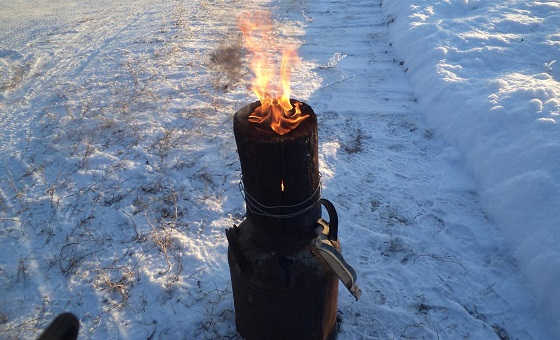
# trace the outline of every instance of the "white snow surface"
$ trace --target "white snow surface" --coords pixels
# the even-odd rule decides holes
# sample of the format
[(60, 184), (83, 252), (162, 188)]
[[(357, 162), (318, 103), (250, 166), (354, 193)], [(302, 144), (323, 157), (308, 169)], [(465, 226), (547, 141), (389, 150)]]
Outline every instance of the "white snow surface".
[[(540, 291), (529, 290), (531, 283), (542, 285), (542, 292), (554, 293), (553, 277), (558, 275), (552, 243), (553, 204), (557, 204), (558, 148), (555, 42), (558, 37), (545, 22), (554, 20), (555, 3), (535, 3), (533, 7), (509, 0), (521, 10), (516, 12), (501, 2), (436, 2), (412, 8), (409, 1), (235, 1), (12, 1), (0, 0), (0, 292), (0, 336), (7, 339), (34, 338), (59, 312), (73, 311), (81, 321), (80, 339), (237, 339), (224, 229), (242, 221), (245, 209), (238, 185), (241, 173), (232, 130), (233, 112), (255, 99), (248, 90), (250, 78), (235, 19), (243, 10), (270, 9), (278, 21), (278, 35), (300, 44), (301, 64), (295, 69), (293, 96), (309, 103), (318, 115), (323, 196), (334, 202), (340, 215), (340, 238), (345, 259), (356, 267), (363, 296), (357, 303), (342, 287), (339, 293), (340, 339), (552, 339), (538, 303)], [(514, 234), (527, 240), (522, 247), (510, 247), (504, 241)], [(442, 27), (447, 20), (457, 20), (457, 26)], [(518, 228), (522, 220), (535, 227)], [(425, 28), (411, 23), (426, 20)], [(545, 274), (538, 261), (548, 263)], [(536, 273), (524, 277), (520, 269)]]
[(547, 312), (560, 337), (560, 40), (560, 1), (498, 1), (492, 0), (434, 1), (384, 0), (383, 6), (396, 52), (404, 63), (411, 84), (429, 124), (460, 150), (468, 169), (474, 178), (484, 209), (503, 231), (513, 248), (523, 271), (531, 282), (542, 308)]

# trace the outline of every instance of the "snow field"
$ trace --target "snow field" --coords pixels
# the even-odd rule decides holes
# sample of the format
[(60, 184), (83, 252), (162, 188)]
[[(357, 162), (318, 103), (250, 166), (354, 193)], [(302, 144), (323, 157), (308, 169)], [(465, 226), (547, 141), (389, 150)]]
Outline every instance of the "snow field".
[(37, 8), (34, 18), (9, 10), (10, 26), (2, 29), (1, 70), (11, 81), (0, 90), (0, 122), (5, 128), (0, 136), (0, 290), (0, 332), (8, 338), (34, 338), (58, 312), (73, 311), (81, 320), (80, 338), (236, 339), (224, 229), (242, 220), (245, 208), (238, 187), (240, 172), (232, 130), (232, 114), (254, 98), (248, 92), (249, 76), (234, 19), (241, 11), (269, 7), (280, 20), (279, 33), (300, 44), (301, 63), (295, 73), (293, 96), (309, 103), (318, 115), (323, 196), (333, 201), (341, 217), (340, 234), (344, 257), (357, 269), (363, 296), (358, 303), (342, 288), (338, 303), (342, 319), (339, 339), (444, 338), (490, 339), (495, 338), (547, 339), (536, 315), (534, 299), (498, 229), (483, 212), (476, 185), (466, 172), (461, 152), (446, 144), (424, 121), (421, 102), (407, 83), (406, 68), (394, 54), (381, 3), (361, 0), (350, 2), (227, 2), (154, 1), (101, 3), (83, 6)]

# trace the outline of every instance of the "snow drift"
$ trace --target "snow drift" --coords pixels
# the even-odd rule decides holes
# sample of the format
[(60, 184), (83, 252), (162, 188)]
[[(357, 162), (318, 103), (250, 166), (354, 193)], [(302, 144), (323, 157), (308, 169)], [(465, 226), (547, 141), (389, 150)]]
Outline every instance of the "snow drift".
[(459, 147), (477, 183), (487, 212), (501, 227), (511, 242), (522, 269), (535, 289), (535, 293), (546, 313), (552, 316), (555, 331), (560, 332), (560, 216), (560, 36), (556, 28), (560, 25), (560, 4), (553, 2), (525, 1), (454, 1), (446, 0), (425, 2), (385, 0), (383, 6), (397, 55), (403, 58), (410, 82), (420, 99), (420, 104), (429, 122), (452, 143)]

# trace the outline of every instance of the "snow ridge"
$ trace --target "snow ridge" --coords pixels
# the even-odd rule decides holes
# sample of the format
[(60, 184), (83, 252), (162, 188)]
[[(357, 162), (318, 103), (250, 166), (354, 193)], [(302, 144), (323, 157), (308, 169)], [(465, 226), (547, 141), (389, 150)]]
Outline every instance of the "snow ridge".
[(556, 2), (524, 1), (448, 1), (444, 0), (427, 2), (384, 0), (383, 7), (386, 15), (391, 18), (390, 31), (397, 54), (406, 61), (409, 79), (430, 124), (461, 150), (468, 166), (476, 181), (485, 208), (493, 219), (500, 225), (514, 250), (525, 274), (531, 282), (545, 314), (549, 314), (556, 331), (560, 334), (560, 216), (560, 52), (560, 36), (557, 31), (560, 20), (560, 5)]

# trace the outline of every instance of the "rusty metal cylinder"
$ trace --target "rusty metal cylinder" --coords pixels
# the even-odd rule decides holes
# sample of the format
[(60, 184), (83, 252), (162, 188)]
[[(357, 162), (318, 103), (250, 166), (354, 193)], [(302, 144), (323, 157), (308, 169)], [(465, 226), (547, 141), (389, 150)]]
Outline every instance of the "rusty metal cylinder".
[(250, 229), (250, 220), (246, 219), (239, 227), (229, 229), (227, 233), (229, 243), (228, 256), (234, 301), (236, 326), (239, 333), (247, 340), (281, 340), (304, 339), (315, 340), (336, 339), (336, 318), (338, 291), (338, 278), (319, 259), (312, 255), (309, 247), (304, 247), (288, 256), (257, 247), (251, 240)]

